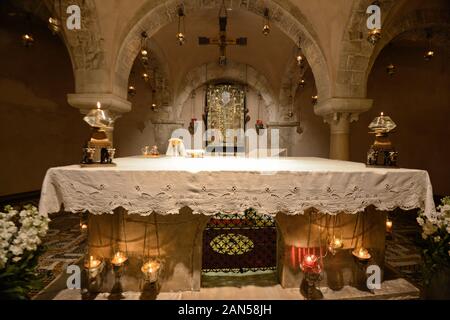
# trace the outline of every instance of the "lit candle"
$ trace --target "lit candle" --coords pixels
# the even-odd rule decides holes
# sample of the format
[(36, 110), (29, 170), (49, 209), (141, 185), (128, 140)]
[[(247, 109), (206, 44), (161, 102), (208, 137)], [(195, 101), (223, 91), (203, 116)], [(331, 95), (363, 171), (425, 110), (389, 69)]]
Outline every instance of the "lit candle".
[(101, 104), (98, 100), (97, 103), (97, 109), (101, 109)]
[(128, 258), (127, 257), (123, 252), (117, 251), (119, 252), (116, 252), (111, 262), (114, 266), (120, 266), (125, 262), (126, 262)]
[(98, 259), (91, 255), (88, 260), (86, 260), (84, 265), (86, 269), (88, 272), (90, 278), (95, 278), (103, 269), (103, 262), (99, 259)]
[(98, 267), (101, 263), (101, 261), (100, 260), (95, 258), (92, 256), (90, 256), (86, 266), (89, 269), (93, 269)]
[(158, 279), (158, 274), (160, 267), (160, 262), (156, 261), (149, 261), (142, 265), (141, 271), (142, 271), (144, 275), (146, 280), (150, 282), (156, 282)]
[(317, 260), (318, 262), (317, 256), (316, 256), (313, 254), (309, 254), (308, 256), (307, 254), (303, 260), (303, 267), (306, 268), (313, 268), (317, 266)]
[(335, 238), (334, 241), (334, 246), (337, 248), (342, 246), (342, 244), (343, 244), (341, 239), (337, 238)]
[(371, 255), (367, 249), (363, 247), (356, 249), (352, 252), (354, 256), (361, 260), (369, 260), (371, 257)]
[(392, 232), (393, 222), (391, 220), (387, 219), (386, 224), (386, 231), (390, 233)]

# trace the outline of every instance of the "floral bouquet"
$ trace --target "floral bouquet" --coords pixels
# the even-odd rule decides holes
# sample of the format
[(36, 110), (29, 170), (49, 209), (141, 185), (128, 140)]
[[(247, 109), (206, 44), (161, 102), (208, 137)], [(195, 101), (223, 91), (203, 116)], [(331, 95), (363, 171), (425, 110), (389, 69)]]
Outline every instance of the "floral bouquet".
[(36, 272), (36, 268), (39, 255), (43, 252), (42, 239), (47, 233), (49, 220), (46, 216), (40, 215), (36, 207), (27, 204), (21, 211), (16, 210), (10, 206), (6, 206), (4, 212), (0, 212), (0, 299), (27, 299), (29, 290), (40, 288), (40, 282)]
[(422, 241), (424, 264), (424, 280), (426, 285), (428, 285), (433, 275), (444, 268), (450, 268), (450, 197), (446, 197), (441, 200), (441, 205), (437, 207), (438, 214), (432, 218), (425, 216), (423, 212), (420, 212), (417, 221), (422, 228)]

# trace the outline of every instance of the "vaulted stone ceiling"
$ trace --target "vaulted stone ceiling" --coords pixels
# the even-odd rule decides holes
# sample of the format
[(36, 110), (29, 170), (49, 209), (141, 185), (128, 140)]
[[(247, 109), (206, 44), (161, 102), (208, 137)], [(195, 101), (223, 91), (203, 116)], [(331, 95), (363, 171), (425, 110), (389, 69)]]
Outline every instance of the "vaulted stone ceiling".
[[(264, 75), (269, 80), (271, 85), (277, 92), (280, 88), (281, 80), (289, 59), (294, 59), (294, 49), (295, 44), (274, 25), (269, 36), (264, 36), (261, 31), (262, 25), (262, 19), (254, 14), (239, 10), (227, 11), (229, 16), (228, 27), (228, 36), (232, 38), (244, 36), (248, 38), (248, 43), (246, 47), (236, 46), (227, 46), (227, 58), (231, 61), (250, 65)], [(175, 37), (177, 30), (177, 22), (175, 21), (161, 29), (153, 38), (164, 54), (164, 59), (168, 61), (173, 84), (178, 84), (186, 73), (192, 69), (203, 64), (218, 60), (219, 52), (216, 45), (198, 46), (197, 36), (217, 37), (218, 31), (218, 13), (214, 8), (197, 12), (186, 17), (186, 31), (187, 41), (185, 45), (179, 46)]]

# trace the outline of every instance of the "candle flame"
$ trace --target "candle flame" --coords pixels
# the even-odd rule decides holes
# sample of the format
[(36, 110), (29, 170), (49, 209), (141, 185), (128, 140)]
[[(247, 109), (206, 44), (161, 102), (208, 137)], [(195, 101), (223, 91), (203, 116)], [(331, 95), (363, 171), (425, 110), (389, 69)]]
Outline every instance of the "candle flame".
[(380, 112), (382, 113), (379, 115), (384, 116), (384, 112)]
[(98, 100), (97, 102), (97, 108), (100, 109), (101, 108), (101, 104)]

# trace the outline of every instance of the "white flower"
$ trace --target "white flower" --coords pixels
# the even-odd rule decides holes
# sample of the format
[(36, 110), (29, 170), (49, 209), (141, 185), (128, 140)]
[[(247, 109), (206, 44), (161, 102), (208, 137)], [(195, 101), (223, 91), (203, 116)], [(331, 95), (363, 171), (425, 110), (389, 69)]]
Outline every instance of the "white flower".
[(436, 226), (428, 221), (426, 221), (426, 222), (423, 226), (423, 232), (427, 235), (431, 235), (437, 231), (439, 229)]
[(23, 254), (23, 248), (20, 246), (16, 245), (12, 245), (11, 247), (10, 245), (10, 251), (13, 255), (18, 256)]
[(423, 226), (425, 222), (423, 218), (421, 217), (417, 217), (416, 219), (419, 225), (422, 226)]
[(439, 236), (435, 236), (434, 238), (434, 242), (438, 243), (439, 241), (440, 243), (441, 237)]
[(23, 258), (19, 257), (15, 257), (11, 260), (13, 260), (13, 262), (17, 262), (21, 260)]

